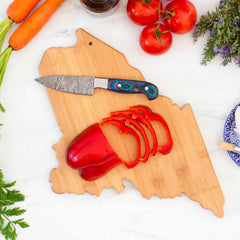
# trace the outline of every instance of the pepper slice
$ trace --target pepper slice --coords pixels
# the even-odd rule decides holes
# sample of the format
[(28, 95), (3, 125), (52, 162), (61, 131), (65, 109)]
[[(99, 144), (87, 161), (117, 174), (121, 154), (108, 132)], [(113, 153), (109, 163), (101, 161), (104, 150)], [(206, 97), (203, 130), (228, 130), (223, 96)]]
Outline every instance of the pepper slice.
[(139, 121), (146, 126), (151, 133), (153, 138), (153, 147), (151, 151), (151, 155), (154, 157), (157, 151), (158, 146), (158, 142), (156, 134), (154, 129), (151, 123), (141, 114), (135, 111), (131, 110), (123, 110), (125, 111), (121, 111), (111, 112), (110, 115), (113, 116), (117, 116), (126, 115), (131, 117)]
[(150, 147), (148, 138), (146, 133), (144, 129), (137, 120), (134, 119), (130, 117), (126, 116), (110, 116), (112, 117), (102, 119), (104, 123), (105, 122), (110, 120), (114, 120), (122, 122), (122, 121), (126, 123), (124, 124), (127, 126), (130, 124), (134, 126), (141, 134), (143, 137), (145, 144), (145, 153), (143, 157), (139, 159), (141, 160), (139, 161), (145, 162), (149, 159), (150, 155)]
[(151, 111), (148, 107), (140, 105), (130, 107), (130, 109), (134, 111), (138, 111), (142, 113), (145, 117), (151, 121), (157, 121), (161, 123), (165, 129), (167, 134), (168, 142), (167, 144), (160, 146), (158, 146), (157, 151), (165, 155), (166, 154), (170, 152), (172, 148), (173, 144), (173, 143), (170, 131), (168, 126), (165, 120), (158, 114)]
[(122, 160), (124, 163), (128, 168), (132, 168), (138, 164), (140, 160), (141, 154), (141, 146), (140, 139), (137, 133), (131, 128), (127, 126), (125, 126), (125, 124), (121, 122), (116, 120), (107, 119), (103, 121), (102, 126), (110, 124), (112, 124), (116, 126), (120, 129), (120, 133), (124, 135), (130, 134), (134, 136), (136, 138), (137, 144), (137, 155), (135, 161), (126, 161)]

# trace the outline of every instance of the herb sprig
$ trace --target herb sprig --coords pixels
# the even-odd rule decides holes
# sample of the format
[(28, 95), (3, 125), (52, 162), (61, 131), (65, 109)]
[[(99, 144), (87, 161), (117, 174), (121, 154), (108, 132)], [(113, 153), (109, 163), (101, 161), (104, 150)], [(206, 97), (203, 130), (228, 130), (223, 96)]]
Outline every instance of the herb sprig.
[[(16, 219), (16, 216), (17, 217), (23, 214), (26, 210), (21, 209), (18, 207), (11, 207), (16, 204), (15, 203), (19, 202), (24, 201), (25, 198), (23, 194), (22, 194), (17, 190), (11, 188), (15, 185), (16, 181), (9, 183), (5, 183), (3, 179), (3, 174), (1, 170), (0, 168), (0, 230), (1, 234), (6, 238), (4, 239), (16, 240), (17, 235), (16, 230), (16, 226), (18, 226), (22, 228), (26, 228), (30, 226), (25, 222), (23, 218)], [(14, 218), (13, 220), (11, 219)]]
[(203, 52), (203, 58), (201, 64), (205, 65), (213, 59), (216, 55), (220, 55), (223, 59), (222, 63), (225, 67), (229, 62), (235, 62), (240, 68), (240, 0), (221, 0), (215, 11), (211, 12), (207, 12), (206, 14), (201, 16), (198, 22), (195, 27), (193, 37), (196, 42), (201, 35), (208, 34), (207, 42), (205, 45)]

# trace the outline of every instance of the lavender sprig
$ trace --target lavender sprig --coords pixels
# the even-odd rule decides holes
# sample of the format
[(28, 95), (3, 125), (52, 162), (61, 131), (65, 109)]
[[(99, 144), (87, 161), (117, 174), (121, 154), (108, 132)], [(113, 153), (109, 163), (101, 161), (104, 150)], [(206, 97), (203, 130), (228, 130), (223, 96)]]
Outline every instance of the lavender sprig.
[(204, 48), (203, 53), (203, 58), (201, 64), (205, 65), (213, 59), (216, 55), (220, 55), (223, 59), (222, 63), (225, 67), (229, 62), (235, 62), (240, 68), (240, 0), (221, 0), (215, 11), (207, 13), (201, 16), (195, 27), (193, 37), (195, 42), (201, 36), (208, 33), (207, 41)]

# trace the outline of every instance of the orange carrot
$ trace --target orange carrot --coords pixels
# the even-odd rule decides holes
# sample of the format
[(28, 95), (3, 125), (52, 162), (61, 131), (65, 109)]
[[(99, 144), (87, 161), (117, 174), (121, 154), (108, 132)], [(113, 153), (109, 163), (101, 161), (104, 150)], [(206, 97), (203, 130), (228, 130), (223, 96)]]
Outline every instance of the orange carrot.
[(13, 22), (19, 23), (23, 21), (37, 4), (41, 0), (14, 0), (9, 6), (7, 10), (7, 14), (8, 16), (5, 20), (0, 23), (0, 51), (1, 53), (1, 48), (3, 44), (4, 39), (9, 30), (11, 29)]
[(31, 40), (41, 29), (46, 23), (53, 14), (62, 3), (65, 0), (46, 0), (28, 19), (24, 21), (21, 25), (12, 35), (9, 40), (9, 44), (13, 50), (19, 50), (26, 46)]
[(9, 18), (13, 20), (15, 23), (19, 23), (23, 21), (28, 15), (31, 11), (37, 4), (41, 0), (14, 0), (9, 6), (7, 10), (7, 14)]
[[(0, 56), (0, 87), (2, 82), (7, 65), (9, 59), (13, 50), (19, 50), (26, 46), (31, 40), (40, 30), (45, 24), (57, 9), (63, 2), (65, 0), (46, 0), (28, 19), (23, 22), (20, 26), (12, 35), (9, 40), (9, 45)], [(0, 48), (2, 43), (2, 42), (0, 37)], [(1, 109), (1, 103), (0, 105), (0, 111)], [(0, 26), (1, 28), (1, 23)]]

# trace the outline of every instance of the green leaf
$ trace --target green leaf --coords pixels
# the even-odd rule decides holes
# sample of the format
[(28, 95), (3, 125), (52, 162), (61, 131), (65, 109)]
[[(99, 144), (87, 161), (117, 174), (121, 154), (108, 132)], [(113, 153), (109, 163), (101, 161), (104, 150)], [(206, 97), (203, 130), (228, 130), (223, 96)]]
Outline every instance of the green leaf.
[(26, 228), (30, 226), (23, 220), (25, 219), (20, 219), (12, 222), (17, 225), (18, 225), (22, 228)]
[(18, 202), (24, 201), (25, 198), (23, 194), (22, 194), (17, 190), (13, 190), (11, 191), (7, 191), (7, 198), (11, 201), (15, 203)]
[(15, 240), (17, 237), (16, 229), (14, 227), (11, 233), (10, 239)]
[[(212, 60), (216, 55), (220, 55), (223, 58), (222, 65), (226, 65), (231, 62), (235, 62), (240, 68), (240, 20), (239, 16), (240, 2), (239, 0), (222, 0), (220, 5), (212, 13), (208, 12), (201, 16), (195, 27), (193, 35), (194, 40), (196, 40), (201, 36), (207, 34), (207, 41), (204, 47), (203, 51), (203, 55), (202, 64), (206, 64)], [(212, 51), (216, 47), (219, 51)]]
[[(4, 236), (6, 240), (10, 239), (11, 240), (16, 240), (17, 237), (16, 226), (18, 226), (21, 228), (26, 228), (30, 226), (25, 222), (23, 218), (17, 219), (16, 218), (16, 217), (21, 215), (27, 210), (24, 210), (19, 207), (15, 206), (11, 208), (8, 207), (16, 204), (16, 203), (24, 200), (25, 199), (24, 195), (20, 193), (20, 191), (11, 188), (14, 187), (16, 182), (5, 183), (3, 179), (3, 176), (1, 168), (0, 171), (0, 235)], [(12, 217), (14, 217), (14, 220), (11, 220)]]
[(4, 212), (5, 215), (8, 216), (18, 216), (23, 214), (26, 210), (21, 209), (18, 207), (14, 207), (16, 208), (9, 209)]
[(5, 184), (5, 188), (8, 188), (13, 187), (16, 183), (16, 181), (13, 182)]
[(11, 237), (13, 229), (10, 222), (8, 222), (8, 224), (3, 228), (2, 232), (3, 236), (5, 236), (6, 239), (13, 239)]
[(1, 103), (0, 104), (0, 110), (1, 112), (5, 112), (5, 108), (3, 107)]
[(0, 230), (2, 230), (4, 222), (4, 220), (0, 214)]

